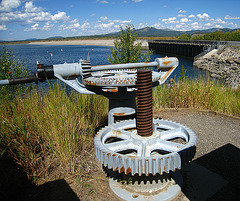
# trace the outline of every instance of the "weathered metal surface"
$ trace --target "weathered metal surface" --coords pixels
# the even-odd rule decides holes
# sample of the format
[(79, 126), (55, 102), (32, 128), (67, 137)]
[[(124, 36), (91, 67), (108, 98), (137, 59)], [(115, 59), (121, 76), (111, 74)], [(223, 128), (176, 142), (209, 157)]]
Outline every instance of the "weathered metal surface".
[(152, 71), (148, 70), (138, 70), (137, 73), (137, 85), (136, 83), (137, 91), (137, 131), (138, 135), (143, 136), (151, 136), (153, 133), (153, 124), (152, 120), (153, 116), (152, 111)]
[[(184, 164), (189, 162), (194, 157), (196, 142), (196, 135), (192, 130), (185, 126), (178, 123), (165, 120), (153, 119), (153, 126), (154, 130), (153, 135), (147, 137), (143, 137), (137, 134), (136, 127), (136, 122), (135, 119), (112, 124), (112, 126), (106, 127), (99, 131), (96, 135), (94, 140), (96, 153), (96, 156), (103, 165), (120, 173), (130, 174), (134, 175), (139, 173), (140, 177), (143, 174), (147, 175), (151, 174), (153, 175), (167, 173), (181, 168)], [(175, 142), (172, 139), (183, 139), (183, 143)]]
[(111, 178), (109, 180), (109, 185), (113, 192), (118, 196), (124, 200), (128, 201), (130, 200), (147, 201), (145, 200), (152, 201), (168, 201), (174, 199), (181, 191), (181, 187), (183, 183), (182, 177), (180, 172), (178, 171), (172, 173), (171, 176), (168, 174), (147, 177), (145, 176), (137, 176), (139, 175), (132, 176), (128, 176), (125, 181), (129, 181), (131, 182), (122, 184), (122, 182), (118, 182), (118, 180), (115, 180)]
[[(118, 87), (131, 86), (135, 86), (136, 84), (137, 70), (131, 69), (128, 69), (124, 70), (117, 70), (99, 71), (91, 73), (91, 77), (89, 77), (85, 79), (83, 79), (83, 83), (86, 85), (96, 86), (107, 87), (117, 86)], [(159, 80), (164, 74), (163, 72), (153, 72), (152, 78), (152, 82), (155, 82)]]
[(109, 110), (108, 117), (108, 126), (112, 125), (114, 122), (114, 116), (126, 116), (135, 114), (135, 109), (128, 107), (119, 107)]

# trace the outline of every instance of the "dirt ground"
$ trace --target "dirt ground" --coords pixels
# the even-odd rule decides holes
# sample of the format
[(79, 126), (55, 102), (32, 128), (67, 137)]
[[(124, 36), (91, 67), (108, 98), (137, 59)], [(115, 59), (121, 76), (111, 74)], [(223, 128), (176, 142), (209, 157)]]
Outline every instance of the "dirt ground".
[[(240, 122), (240, 118), (236, 118), (218, 114), (207, 111), (197, 111), (184, 109), (174, 110), (154, 111), (154, 118), (162, 118), (181, 123), (192, 129), (197, 135), (197, 147), (196, 154), (192, 162), (187, 166), (181, 170), (183, 178), (183, 184), (182, 191), (175, 200), (230, 200), (240, 200)], [(9, 159), (0, 159), (0, 200), (4, 201), (11, 200), (58, 201), (101, 200), (99, 201), (121, 200), (111, 190), (108, 183), (108, 179), (100, 164), (95, 157), (94, 148), (89, 152), (88, 161), (89, 168), (88, 173), (83, 179), (75, 176), (66, 178), (56, 179), (52, 178), (48, 181), (38, 186), (29, 183), (26, 176), (19, 166)]]

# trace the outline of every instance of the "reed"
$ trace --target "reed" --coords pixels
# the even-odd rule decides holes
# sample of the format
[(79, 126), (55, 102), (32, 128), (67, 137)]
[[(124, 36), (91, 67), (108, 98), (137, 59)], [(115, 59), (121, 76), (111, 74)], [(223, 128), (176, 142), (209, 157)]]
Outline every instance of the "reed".
[(15, 160), (19, 164), (24, 168), (30, 178), (43, 176), (52, 166), (61, 165), (65, 172), (73, 173), (77, 170), (81, 169), (79, 160), (79, 156), (83, 157), (84, 151), (93, 147), (93, 137), (96, 129), (102, 122), (106, 121), (107, 115), (107, 99), (98, 96), (84, 95), (75, 92), (67, 93), (57, 84), (46, 93), (39, 93), (35, 91), (26, 94), (24, 98), (20, 97), (16, 97), (12, 102), (5, 102), (0, 105), (0, 125), (1, 129), (0, 140), (1, 144), (0, 148), (10, 154)]
[[(68, 91), (57, 84), (55, 84), (49, 91), (40, 93), (35, 90), (26, 93), (24, 97), (19, 95), (10, 101), (3, 100), (0, 105), (0, 156), (6, 153), (15, 159), (15, 161), (23, 167), (30, 179), (41, 178), (48, 175), (55, 167), (61, 167), (64, 172), (68, 174), (73, 174), (77, 173), (79, 177), (85, 174), (86, 166), (84, 163), (89, 159), (89, 151), (92, 155), (93, 143), (93, 138), (96, 132), (96, 128), (107, 122), (108, 104), (108, 100), (101, 96), (83, 95), (73, 91)], [(174, 108), (185, 108), (208, 109), (232, 115), (240, 116), (240, 89), (232, 89), (224, 86), (218, 82), (200, 79), (196, 80), (182, 79), (177, 80), (171, 80), (165, 84), (154, 89), (153, 94), (153, 104), (155, 109)]]
[(188, 79), (178, 80), (179, 81), (174, 80), (153, 90), (153, 103), (155, 109), (172, 108), (184, 108), (205, 109), (227, 114), (231, 115), (240, 116), (240, 88), (236, 89), (230, 88), (224, 85), (217, 81), (206, 80), (202, 79), (192, 80)]

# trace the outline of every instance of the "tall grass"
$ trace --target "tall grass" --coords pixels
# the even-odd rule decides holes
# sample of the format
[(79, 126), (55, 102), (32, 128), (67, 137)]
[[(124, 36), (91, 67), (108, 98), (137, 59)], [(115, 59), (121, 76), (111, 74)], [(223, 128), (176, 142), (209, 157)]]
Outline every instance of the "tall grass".
[(220, 82), (208, 80), (200, 79), (195, 80), (185, 79), (180, 79), (178, 82), (174, 80), (170, 83), (166, 84), (154, 89), (153, 96), (154, 109), (172, 108), (187, 108), (204, 109), (213, 110), (217, 112), (233, 115), (240, 116), (240, 88), (236, 89), (231, 88), (224, 86)]
[[(15, 159), (25, 170), (29, 178), (35, 178), (42, 177), (51, 171), (52, 168), (61, 166), (65, 172), (72, 173), (84, 174), (84, 166), (83, 161), (86, 160), (86, 153), (93, 148), (93, 139), (96, 127), (107, 121), (108, 103), (107, 99), (101, 96), (83, 95), (73, 91), (67, 92), (58, 85), (56, 85), (47, 92), (41, 93), (35, 91), (27, 92), (24, 97), (18, 96), (14, 99), (10, 101), (3, 100), (0, 105), (0, 154), (7, 153)], [(219, 83), (213, 81), (181, 79), (178, 81), (173, 81), (158, 87), (154, 89), (153, 96), (154, 109), (173, 108), (188, 108), (207, 109), (233, 115), (240, 116), (240, 89), (233, 89), (225, 87)]]
[(30, 177), (37, 177), (42, 176), (54, 165), (61, 165), (67, 171), (72, 173), (78, 169), (82, 169), (79, 166), (79, 156), (84, 156), (80, 153), (93, 147), (93, 137), (95, 133), (95, 129), (101, 122), (106, 121), (107, 115), (107, 99), (99, 96), (83, 95), (73, 92), (67, 94), (59, 85), (55, 85), (53, 89), (51, 89), (46, 93), (40, 94), (36, 92), (27, 93), (25, 97), (17, 97), (11, 102), (5, 102), (0, 105), (0, 125), (1, 129), (0, 140), (1, 144), (0, 149), (5, 150), (22, 166)]

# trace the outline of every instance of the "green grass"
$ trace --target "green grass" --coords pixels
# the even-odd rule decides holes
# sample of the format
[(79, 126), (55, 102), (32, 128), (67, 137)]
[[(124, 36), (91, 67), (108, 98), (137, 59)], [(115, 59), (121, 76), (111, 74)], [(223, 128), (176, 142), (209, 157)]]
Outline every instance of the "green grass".
[[(41, 178), (50, 173), (52, 169), (59, 166), (68, 174), (74, 174), (77, 172), (78, 176), (84, 175), (85, 167), (84, 163), (89, 159), (89, 152), (92, 153), (93, 145), (93, 139), (96, 132), (96, 128), (107, 122), (108, 104), (108, 100), (102, 96), (88, 95), (82, 95), (72, 90), (68, 92), (58, 85), (56, 85), (48, 91), (43, 93), (32, 90), (26, 93), (24, 97), (17, 96), (11, 101), (3, 100), (0, 105), (0, 157), (7, 154), (14, 158), (16, 162), (22, 166), (27, 174), (32, 179)], [(200, 80), (179, 79), (179, 81), (172, 81), (165, 84), (154, 89), (153, 94), (153, 99), (154, 109), (175, 108), (184, 108), (207, 109), (232, 115), (240, 116), (240, 89), (233, 89), (225, 87), (217, 82)]]
[(0, 125), (1, 129), (0, 140), (1, 144), (0, 148), (0, 152), (4, 150), (15, 159), (15, 161), (23, 167), (27, 173), (29, 177), (41, 177), (53, 164), (61, 165), (67, 172), (72, 173), (82, 168), (79, 161), (79, 156), (83, 157), (82, 152), (93, 147), (93, 137), (96, 129), (101, 123), (107, 119), (107, 108), (108, 106), (107, 99), (99, 96), (85, 95), (73, 92), (67, 94), (62, 88), (57, 85), (47, 93), (42, 94), (35, 92), (27, 93), (25, 98), (17, 97), (11, 102), (5, 102), (0, 105)]
[(222, 85), (220, 82), (200, 79), (196, 80), (184, 79), (177, 82), (173, 80), (171, 84), (165, 84), (153, 90), (153, 103), (155, 109), (172, 108), (184, 108), (205, 109), (227, 114), (230, 115), (240, 116), (240, 88), (236, 89), (230, 88)]

